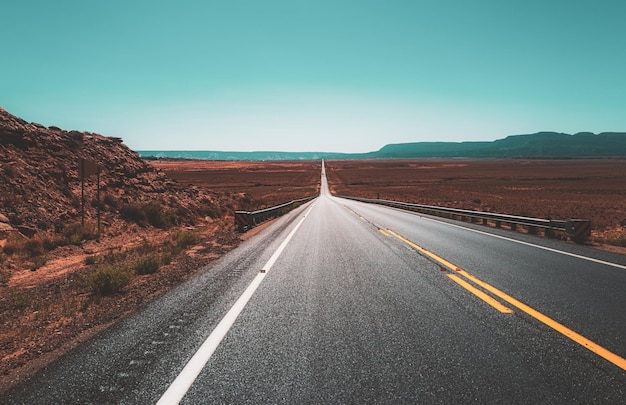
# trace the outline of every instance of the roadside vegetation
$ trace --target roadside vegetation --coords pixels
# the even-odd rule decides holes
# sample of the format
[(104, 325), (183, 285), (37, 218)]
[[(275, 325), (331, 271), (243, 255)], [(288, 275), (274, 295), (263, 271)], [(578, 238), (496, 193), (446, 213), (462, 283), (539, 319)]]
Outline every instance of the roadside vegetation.
[[(160, 240), (145, 240), (131, 246), (112, 248), (96, 254), (84, 255), (82, 266), (64, 277), (53, 278), (35, 288), (18, 283), (11, 283), (14, 272), (0, 267), (0, 356), (3, 360), (0, 369), (0, 376), (8, 375), (9, 371), (44, 353), (58, 348), (65, 342), (98, 324), (105, 324), (129, 312), (165, 290), (164, 286), (174, 286), (200, 268), (206, 259), (195, 260), (185, 251), (198, 245), (206, 250), (212, 250), (213, 238), (206, 240), (193, 230), (180, 229), (166, 234), (170, 235)], [(12, 236), (0, 250), (0, 265), (10, 259), (14, 265), (19, 262), (36, 272), (36, 267), (45, 265), (45, 257), (52, 246), (73, 246), (80, 237), (83, 242), (94, 235), (90, 230), (72, 226), (71, 231), (54, 240), (37, 236), (30, 238)], [(233, 230), (221, 230), (218, 236), (227, 241)]]

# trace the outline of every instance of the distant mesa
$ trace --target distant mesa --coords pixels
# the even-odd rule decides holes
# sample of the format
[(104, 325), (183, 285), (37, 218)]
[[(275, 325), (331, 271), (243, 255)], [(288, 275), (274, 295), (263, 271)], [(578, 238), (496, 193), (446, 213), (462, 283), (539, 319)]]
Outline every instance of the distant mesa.
[(491, 142), (462, 142), (458, 143), (444, 142), (426, 142), (397, 144), (387, 145), (378, 151), (372, 153), (373, 157), (380, 158), (437, 157), (446, 158), (457, 158), (461, 157), (476, 158), (549, 158), (598, 157), (626, 157), (626, 133), (609, 132), (597, 134), (583, 132), (573, 135), (554, 132), (539, 132), (534, 134), (518, 135), (511, 136)]
[(597, 134), (586, 132), (581, 132), (574, 135), (554, 132), (539, 132), (534, 134), (514, 135), (491, 142), (425, 142), (389, 144), (377, 151), (366, 153), (288, 152), (267, 151), (251, 152), (191, 151), (138, 151), (143, 158), (154, 159), (190, 159), (213, 160), (242, 160), (265, 161), (288, 160), (351, 159), (436, 158), (571, 158), (594, 157), (626, 157), (626, 132), (608, 132)]

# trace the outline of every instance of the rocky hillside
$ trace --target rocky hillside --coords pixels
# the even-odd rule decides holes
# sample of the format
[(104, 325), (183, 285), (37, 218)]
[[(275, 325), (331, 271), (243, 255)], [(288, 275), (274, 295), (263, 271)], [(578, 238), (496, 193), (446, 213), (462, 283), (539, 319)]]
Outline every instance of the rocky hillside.
[[(142, 160), (138, 155), (123, 144), (120, 138), (109, 137), (87, 132), (69, 131), (27, 122), (12, 115), (0, 107), (0, 234), (16, 229), (26, 236), (42, 232), (61, 232), (66, 225), (81, 222), (81, 188), (80, 165), (81, 158), (94, 162), (101, 168), (100, 189), (100, 203), (104, 231), (114, 223), (125, 222), (135, 222), (141, 225), (151, 224), (161, 227), (192, 222), (200, 216), (218, 217), (227, 213), (233, 204), (229, 197), (210, 193), (198, 189), (180, 186)], [(85, 180), (85, 210), (86, 222), (95, 223), (97, 212), (96, 175)], [(141, 209), (150, 206), (150, 210)]]

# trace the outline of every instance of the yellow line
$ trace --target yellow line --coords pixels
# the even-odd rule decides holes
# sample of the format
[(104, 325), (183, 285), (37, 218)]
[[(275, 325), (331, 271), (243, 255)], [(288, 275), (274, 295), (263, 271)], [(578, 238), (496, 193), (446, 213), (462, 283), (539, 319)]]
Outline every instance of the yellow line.
[(480, 280), (463, 270), (459, 270), (459, 273), (468, 279), (481, 286), (507, 302), (548, 326), (554, 329), (584, 347), (626, 371), (626, 360), (570, 329), (530, 307), (487, 283)]
[(447, 274), (448, 277), (464, 288), (478, 297), (497, 310), (502, 313), (513, 313), (514, 311), (507, 307), (502, 304), (490, 296), (474, 287), (454, 274)]
[(384, 229), (378, 229), (379, 232), (386, 236), (390, 236), (389, 232), (388, 234)]
[(456, 266), (442, 258), (417, 245), (405, 238), (391, 230), (387, 229), (387, 232), (399, 239), (420, 252), (436, 261), (446, 267), (452, 270), (456, 269)]
[(550, 327), (579, 344), (617, 366), (626, 371), (626, 360), (579, 334), (512, 297), (487, 283), (480, 280), (453, 264), (417, 245), (396, 233), (387, 229), (389, 233), (406, 243), (420, 252), (436, 261), (451, 270), (455, 270), (461, 275), (480, 286), (539, 321)]

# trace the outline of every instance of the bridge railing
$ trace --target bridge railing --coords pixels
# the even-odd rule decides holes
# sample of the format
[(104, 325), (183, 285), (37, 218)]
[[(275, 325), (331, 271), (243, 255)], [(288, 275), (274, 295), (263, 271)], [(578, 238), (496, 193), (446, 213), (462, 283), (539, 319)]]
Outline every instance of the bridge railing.
[(583, 243), (590, 239), (591, 235), (591, 221), (582, 219), (559, 220), (545, 219), (527, 217), (486, 212), (417, 204), (377, 199), (371, 199), (347, 196), (338, 196), (336, 197), (377, 204), (442, 217), (458, 220), (469, 221), (476, 223), (481, 222), (486, 225), (492, 223), (499, 228), (503, 224), (507, 224), (511, 230), (517, 230), (517, 226), (525, 226), (530, 234), (536, 234), (538, 229), (543, 229), (545, 234), (549, 235), (556, 231), (560, 231), (565, 232), (575, 243)]
[(259, 224), (271, 218), (274, 218), (283, 215), (297, 207), (316, 198), (318, 196), (313, 196), (305, 198), (291, 201), (286, 203), (256, 211), (247, 211), (239, 210), (235, 211), (235, 225), (239, 232), (244, 232)]

